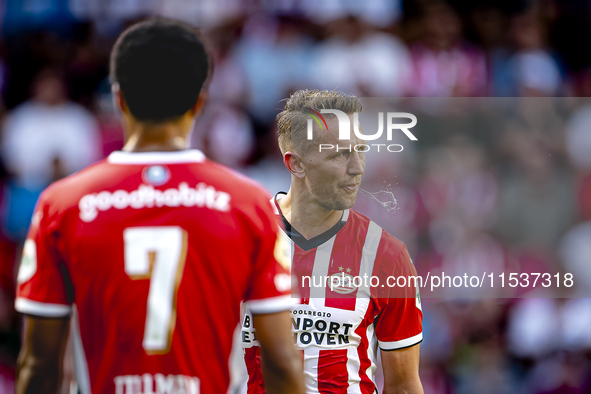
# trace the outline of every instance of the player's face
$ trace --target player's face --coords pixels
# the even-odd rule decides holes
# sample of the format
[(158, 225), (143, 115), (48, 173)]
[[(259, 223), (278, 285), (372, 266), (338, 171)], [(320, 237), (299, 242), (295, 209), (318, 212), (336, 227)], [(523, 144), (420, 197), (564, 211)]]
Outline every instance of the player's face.
[[(319, 204), (327, 209), (340, 210), (351, 208), (355, 203), (365, 166), (365, 158), (364, 153), (355, 151), (354, 146), (366, 142), (357, 138), (353, 131), (353, 115), (350, 115), (351, 133), (351, 140), (338, 140), (338, 121), (336, 117), (327, 118), (328, 132), (314, 128), (314, 140), (309, 143), (307, 151), (303, 158), (303, 163), (305, 170), (305, 180), (308, 191), (313, 199)], [(325, 149), (326, 145), (333, 145), (332, 149)], [(320, 151), (320, 144), (324, 145)]]

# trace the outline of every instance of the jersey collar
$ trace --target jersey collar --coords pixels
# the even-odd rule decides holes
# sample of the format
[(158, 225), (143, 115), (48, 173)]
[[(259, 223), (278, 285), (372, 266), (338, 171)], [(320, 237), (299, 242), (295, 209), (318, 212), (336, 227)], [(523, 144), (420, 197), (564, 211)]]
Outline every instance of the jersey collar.
[(203, 162), (206, 157), (200, 150), (194, 149), (186, 149), (188, 150), (172, 151), (142, 152), (136, 152), (116, 151), (111, 153), (107, 158), (107, 162), (113, 164), (166, 164), (189, 163)]
[(284, 192), (278, 192), (272, 200), (272, 203), (275, 213), (280, 216), (284, 225), (286, 235), (297, 245), (305, 251), (311, 250), (320, 246), (336, 235), (346, 224), (349, 216), (350, 210), (348, 209), (344, 210), (341, 219), (333, 227), (321, 234), (308, 240), (304, 237), (294, 228), (291, 225), (282, 214), (277, 201), (281, 199), (287, 194)]

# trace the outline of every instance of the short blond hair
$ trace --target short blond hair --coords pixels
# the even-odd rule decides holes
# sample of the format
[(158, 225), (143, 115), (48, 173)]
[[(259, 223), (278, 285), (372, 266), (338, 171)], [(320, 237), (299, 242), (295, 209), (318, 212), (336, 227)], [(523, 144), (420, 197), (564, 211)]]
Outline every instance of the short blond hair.
[[(278, 141), (281, 152), (284, 154), (293, 149), (292, 142), (300, 145), (306, 138), (308, 115), (310, 109), (320, 112), (321, 109), (332, 109), (339, 110), (347, 114), (358, 113), (362, 111), (362, 105), (360, 100), (355, 96), (346, 94), (340, 91), (316, 90), (306, 90), (297, 91), (291, 94), (289, 98), (285, 100), (285, 105), (284, 110), (277, 115), (278, 127)], [(335, 116), (331, 114), (325, 114), (324, 117)]]

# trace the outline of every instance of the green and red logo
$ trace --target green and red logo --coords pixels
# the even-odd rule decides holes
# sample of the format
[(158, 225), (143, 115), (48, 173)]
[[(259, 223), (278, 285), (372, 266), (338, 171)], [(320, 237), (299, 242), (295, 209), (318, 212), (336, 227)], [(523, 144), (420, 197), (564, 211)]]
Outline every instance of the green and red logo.
[[(325, 127), (324, 131), (329, 129), (328, 128), (326, 121), (322, 115), (321, 113), (310, 108), (304, 108), (303, 112), (312, 117), (316, 122), (322, 131), (323, 129), (322, 125), (320, 121), (321, 119), (323, 123)], [(308, 139), (311, 140), (312, 136), (311, 127), (308, 127)]]

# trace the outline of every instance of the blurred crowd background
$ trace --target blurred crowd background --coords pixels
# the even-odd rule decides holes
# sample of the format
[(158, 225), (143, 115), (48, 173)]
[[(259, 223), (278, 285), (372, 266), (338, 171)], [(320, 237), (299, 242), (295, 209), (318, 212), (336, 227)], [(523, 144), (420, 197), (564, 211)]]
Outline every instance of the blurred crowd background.
[[(182, 19), (201, 28), (215, 61), (208, 105), (195, 127), (192, 143), (210, 157), (260, 181), (273, 193), (289, 188), (289, 175), (284, 169), (276, 142), (274, 119), (284, 99), (295, 89), (337, 89), (363, 97), (399, 97), (398, 104), (419, 116), (418, 143), (405, 143), (405, 153), (382, 155), (370, 158), (357, 208), (408, 244), (418, 271), (479, 272), (573, 272), (579, 296), (591, 290), (591, 122), (591, 72), (591, 0), (365, 0), (222, 0), (2, 0), (0, 6), (0, 393), (13, 393), (15, 364), (20, 342), (20, 320), (13, 308), (17, 262), (37, 197), (48, 184), (104, 157), (123, 146), (122, 130), (113, 107), (108, 76), (109, 52), (118, 34), (128, 25), (154, 14)], [(424, 299), (425, 339), (421, 347), (421, 376), (426, 393), (591, 393), (591, 299), (565, 297), (560, 291), (551, 298)], [(387, 213), (375, 197), (394, 196), (397, 205)]]

